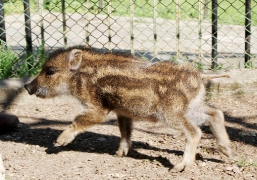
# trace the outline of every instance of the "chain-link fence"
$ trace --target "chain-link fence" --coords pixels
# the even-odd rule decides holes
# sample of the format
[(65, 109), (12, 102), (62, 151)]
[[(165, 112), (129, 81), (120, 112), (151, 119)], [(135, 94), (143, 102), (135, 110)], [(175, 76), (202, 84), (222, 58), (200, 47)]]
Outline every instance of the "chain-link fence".
[(129, 52), (153, 61), (162, 60), (170, 60), (179, 62), (188, 61), (194, 62), (201, 69), (221, 69), (252, 67), (256, 66), (257, 42), (257, 2), (249, 0), (172, 0), (90, 0), (23, 0), (0, 0), (0, 78), (33, 76), (38, 72), (48, 52), (55, 48), (84, 44), (110, 51), (122, 51)]

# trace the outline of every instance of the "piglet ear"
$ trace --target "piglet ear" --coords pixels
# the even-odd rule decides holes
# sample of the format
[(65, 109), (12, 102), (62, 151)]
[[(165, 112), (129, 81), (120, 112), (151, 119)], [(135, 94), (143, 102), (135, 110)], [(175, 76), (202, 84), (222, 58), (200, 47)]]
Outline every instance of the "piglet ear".
[(82, 59), (82, 50), (77, 49), (73, 49), (70, 53), (68, 58), (69, 68), (71, 70), (77, 70), (80, 66)]

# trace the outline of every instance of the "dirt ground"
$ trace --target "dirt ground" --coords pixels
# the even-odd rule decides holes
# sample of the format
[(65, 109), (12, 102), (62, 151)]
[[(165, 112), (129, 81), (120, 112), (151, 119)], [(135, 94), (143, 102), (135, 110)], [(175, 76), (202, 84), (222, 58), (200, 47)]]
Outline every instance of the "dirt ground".
[(119, 158), (114, 155), (119, 145), (119, 131), (115, 120), (115, 116), (109, 115), (105, 123), (92, 127), (86, 132), (78, 136), (72, 143), (65, 147), (54, 148), (53, 143), (61, 132), (70, 124), (72, 120), (81, 110), (69, 103), (22, 104), (13, 104), (8, 106), (0, 105), (0, 110), (14, 114), (18, 116), (21, 123), (16, 131), (6, 134), (0, 136), (0, 152), (2, 155), (5, 171), (6, 180), (28, 180), (37, 179), (48, 180), (63, 179), (67, 180), (94, 179), (200, 179), (211, 179), (215, 180), (224, 179), (257, 180), (257, 94), (243, 94), (245, 93), (235, 95), (214, 97), (208, 102), (212, 105), (224, 111), (226, 120), (227, 130), (232, 142), (232, 148), (234, 156), (232, 160), (228, 160), (224, 155), (220, 154), (212, 134), (210, 132), (209, 127), (202, 127), (203, 135), (198, 147), (198, 153), (196, 157), (195, 165), (179, 173), (172, 173), (169, 171), (174, 165), (182, 159), (185, 143), (184, 137), (178, 132), (161, 123), (153, 124), (146, 122), (135, 122), (132, 138), (133, 142), (133, 150), (130, 151), (127, 157)]

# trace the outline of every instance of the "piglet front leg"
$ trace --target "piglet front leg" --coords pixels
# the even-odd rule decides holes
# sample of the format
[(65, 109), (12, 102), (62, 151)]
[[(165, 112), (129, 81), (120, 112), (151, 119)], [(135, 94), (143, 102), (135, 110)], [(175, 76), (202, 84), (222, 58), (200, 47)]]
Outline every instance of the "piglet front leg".
[(96, 112), (95, 110), (88, 111), (81, 115), (77, 116), (71, 125), (65, 130), (59, 136), (54, 144), (54, 146), (64, 146), (68, 144), (73, 141), (78, 134), (82, 133), (88, 128), (92, 126), (103, 122), (105, 118), (106, 113), (103, 109), (103, 111), (100, 111), (99, 108)]
[(61, 133), (54, 144), (54, 146), (58, 147), (59, 146), (65, 146), (74, 140), (75, 138), (80, 132), (74, 128), (74, 124), (72, 124), (72, 125)]

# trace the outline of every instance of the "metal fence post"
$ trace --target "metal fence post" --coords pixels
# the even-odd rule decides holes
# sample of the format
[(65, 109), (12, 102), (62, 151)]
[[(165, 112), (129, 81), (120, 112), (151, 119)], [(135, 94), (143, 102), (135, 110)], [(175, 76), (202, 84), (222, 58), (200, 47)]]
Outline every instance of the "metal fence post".
[(202, 45), (203, 45), (202, 42), (203, 38), (202, 37), (202, 24), (203, 18), (204, 18), (202, 14), (203, 8), (203, 3), (202, 1), (204, 0), (199, 0), (198, 3), (198, 50), (199, 54), (198, 52), (198, 57), (194, 58), (196, 59), (191, 62), (195, 62), (198, 59), (201, 63), (203, 59), (204, 60), (207, 61), (203, 54)]
[(130, 0), (130, 40), (131, 48), (131, 52), (134, 56), (135, 53), (134, 44), (134, 0)]
[(88, 0), (85, 0), (84, 4), (86, 12), (85, 13), (85, 32), (86, 46), (89, 46), (89, 35), (90, 37), (89, 28), (89, 14), (88, 16), (89, 10), (89, 4)]
[(38, 6), (40, 13), (39, 11), (40, 17), (40, 30), (41, 34), (40, 32), (41, 36), (41, 53), (44, 54), (45, 50), (45, 42), (44, 31), (45, 33), (44, 25), (43, 20), (44, 22), (43, 11), (43, 0), (38, 0)]
[(65, 0), (60, 1), (62, 2), (62, 17), (63, 23), (62, 21), (63, 25), (63, 30), (64, 44), (65, 48), (67, 46), (67, 42), (66, 31), (66, 22), (65, 7)]
[(5, 42), (6, 45), (6, 32), (5, 23), (4, 8), (4, 0), (0, 0), (0, 37), (1, 41), (0, 43)]
[(212, 0), (212, 63), (211, 67), (212, 69), (217, 67), (218, 65), (217, 61), (218, 51), (217, 41), (218, 35), (218, 5), (217, 0)]
[(23, 0), (24, 8), (25, 24), (25, 35), (26, 43), (27, 59), (28, 57), (27, 61), (30, 63), (28, 63), (28, 67), (30, 70), (33, 66), (32, 67), (33, 60), (32, 56), (31, 58), (33, 52), (32, 39), (31, 23), (30, 8), (30, 4), (29, 0)]
[(245, 17), (246, 15), (245, 20), (245, 55), (244, 53), (245, 57), (245, 67), (248, 67), (252, 65), (250, 63), (249, 65), (251, 58), (251, 51), (250, 53), (251, 47), (251, 0), (246, 0), (245, 3)]
[(99, 7), (98, 12), (102, 11), (103, 9), (103, 0), (99, 0)]
[(154, 58), (158, 57), (157, 56), (157, 21), (156, 23), (157, 19), (157, 0), (154, 0), (153, 9), (153, 13), (154, 15), (153, 20), (153, 24), (154, 38)]
[(203, 18), (205, 18), (203, 19), (208, 18), (208, 5), (209, 1), (208, 3), (209, 0), (205, 0), (204, 9), (204, 13)]
[(199, 12), (198, 17), (198, 38), (199, 52), (199, 56), (198, 56), (200, 60), (203, 56), (202, 53), (202, 17), (203, 19), (202, 14), (202, 0), (199, 0), (198, 3), (198, 14)]
[(111, 53), (112, 47), (112, 43), (111, 28), (111, 16), (110, 18), (112, 10), (111, 4), (111, 0), (107, 0), (107, 14), (108, 28), (108, 49)]
[(176, 53), (177, 57), (180, 57), (180, 0), (176, 0), (176, 36), (177, 40), (176, 38), (177, 44)]

